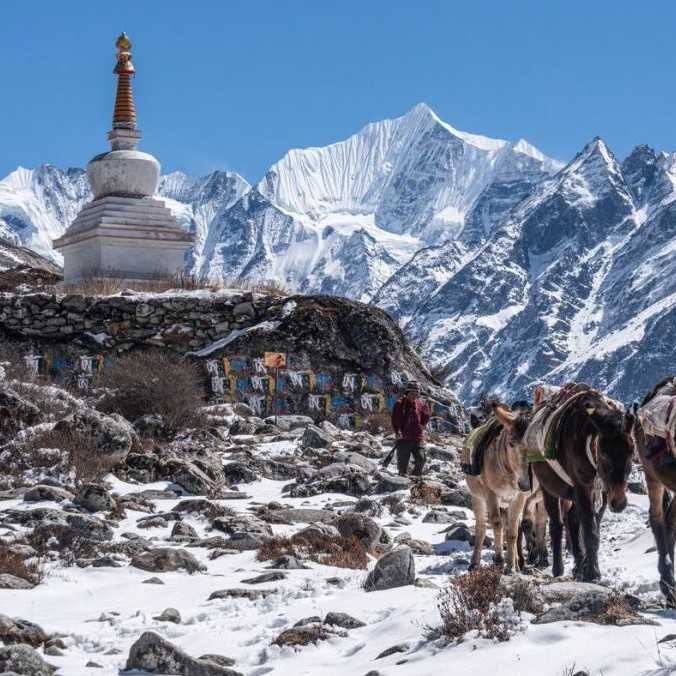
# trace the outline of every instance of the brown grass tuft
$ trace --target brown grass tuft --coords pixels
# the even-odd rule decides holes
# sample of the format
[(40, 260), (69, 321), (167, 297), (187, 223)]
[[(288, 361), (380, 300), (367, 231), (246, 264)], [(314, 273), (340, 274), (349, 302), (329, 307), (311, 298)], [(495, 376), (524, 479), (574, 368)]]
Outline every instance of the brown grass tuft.
[(440, 486), (431, 485), (421, 481), (416, 483), (411, 487), (410, 492), (411, 502), (418, 504), (428, 505), (436, 505), (440, 504), (442, 490)]
[(364, 548), (358, 539), (324, 535), (308, 535), (297, 534), (290, 538), (278, 537), (268, 539), (258, 551), (257, 559), (261, 561), (272, 560), (284, 555), (294, 556), (300, 560), (310, 560), (319, 564), (352, 569), (365, 569), (368, 564), (368, 557)]

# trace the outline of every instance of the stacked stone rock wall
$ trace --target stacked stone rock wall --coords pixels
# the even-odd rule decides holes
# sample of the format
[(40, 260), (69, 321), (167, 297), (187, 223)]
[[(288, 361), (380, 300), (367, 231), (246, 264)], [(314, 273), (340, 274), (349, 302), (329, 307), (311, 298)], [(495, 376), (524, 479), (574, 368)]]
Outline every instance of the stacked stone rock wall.
[[(389, 412), (408, 379), (420, 380), (429, 397), (435, 425), (441, 429), (463, 427), (463, 411), (451, 393), (437, 386), (416, 354), (412, 351), (399, 327), (381, 310), (343, 299), (301, 296), (286, 298), (243, 292), (214, 293), (190, 292), (170, 294), (134, 294), (103, 297), (61, 296), (46, 294), (0, 294), (0, 330), (11, 340), (18, 341), (27, 364), (36, 372), (87, 389), (116, 353), (160, 347), (198, 361), (204, 370), (205, 384), (213, 401), (245, 401), (261, 416), (277, 413), (309, 415), (318, 420), (327, 418), (353, 428)], [(266, 351), (283, 353), (287, 359), (281, 370), (264, 366)]]

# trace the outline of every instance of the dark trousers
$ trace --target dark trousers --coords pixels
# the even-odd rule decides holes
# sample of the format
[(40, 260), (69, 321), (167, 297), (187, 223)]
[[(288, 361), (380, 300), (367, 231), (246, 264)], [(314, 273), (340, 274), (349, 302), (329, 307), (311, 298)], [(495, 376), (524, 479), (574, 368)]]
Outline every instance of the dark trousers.
[(408, 467), (411, 455), (413, 455), (414, 463), (413, 475), (421, 476), (425, 462), (425, 458), (422, 441), (408, 441), (398, 440), (396, 445), (397, 451), (397, 463), (399, 475), (405, 476), (408, 472)]

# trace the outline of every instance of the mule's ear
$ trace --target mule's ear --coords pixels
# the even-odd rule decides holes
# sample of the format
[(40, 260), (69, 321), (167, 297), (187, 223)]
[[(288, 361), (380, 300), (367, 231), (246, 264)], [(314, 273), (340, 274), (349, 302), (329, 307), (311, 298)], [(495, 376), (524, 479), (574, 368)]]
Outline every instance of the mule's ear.
[(636, 422), (636, 416), (632, 413), (625, 413), (624, 420), (625, 433), (629, 435), (632, 434), (633, 429)]
[(498, 421), (504, 426), (511, 429), (513, 427), (518, 416), (518, 414), (512, 411), (504, 405), (499, 405), (494, 408), (495, 415)]

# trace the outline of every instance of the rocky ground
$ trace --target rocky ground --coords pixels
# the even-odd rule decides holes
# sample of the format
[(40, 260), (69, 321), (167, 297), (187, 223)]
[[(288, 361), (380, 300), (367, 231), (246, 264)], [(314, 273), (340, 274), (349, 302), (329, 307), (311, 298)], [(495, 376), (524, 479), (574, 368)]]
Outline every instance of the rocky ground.
[[(196, 676), (290, 674), (427, 676), (452, 666), (467, 674), (516, 674), (629, 676), (672, 673), (670, 657), (676, 658), (676, 613), (661, 606), (645, 496), (634, 494), (626, 513), (607, 516), (603, 526), (602, 586), (552, 580), (542, 570), (500, 580), (501, 599), (491, 606), (491, 626), (481, 621), (458, 641), (449, 639), (438, 607), (467, 567), (473, 527), (468, 494), (458, 467), (460, 437), (436, 437), (428, 444), (428, 473), (422, 482), (401, 478), (379, 466), (393, 441), (382, 433), (352, 432), (296, 415), (262, 420), (243, 404), (207, 406), (204, 428), (167, 435), (160, 418), (148, 415), (132, 422), (96, 410), (95, 392), (82, 398), (53, 386), (14, 382), (4, 377), (0, 387), (0, 672), (30, 675), (148, 673)], [(79, 453), (72, 439), (88, 438), (87, 453)], [(484, 558), (487, 567), (493, 552), (487, 547)]]

